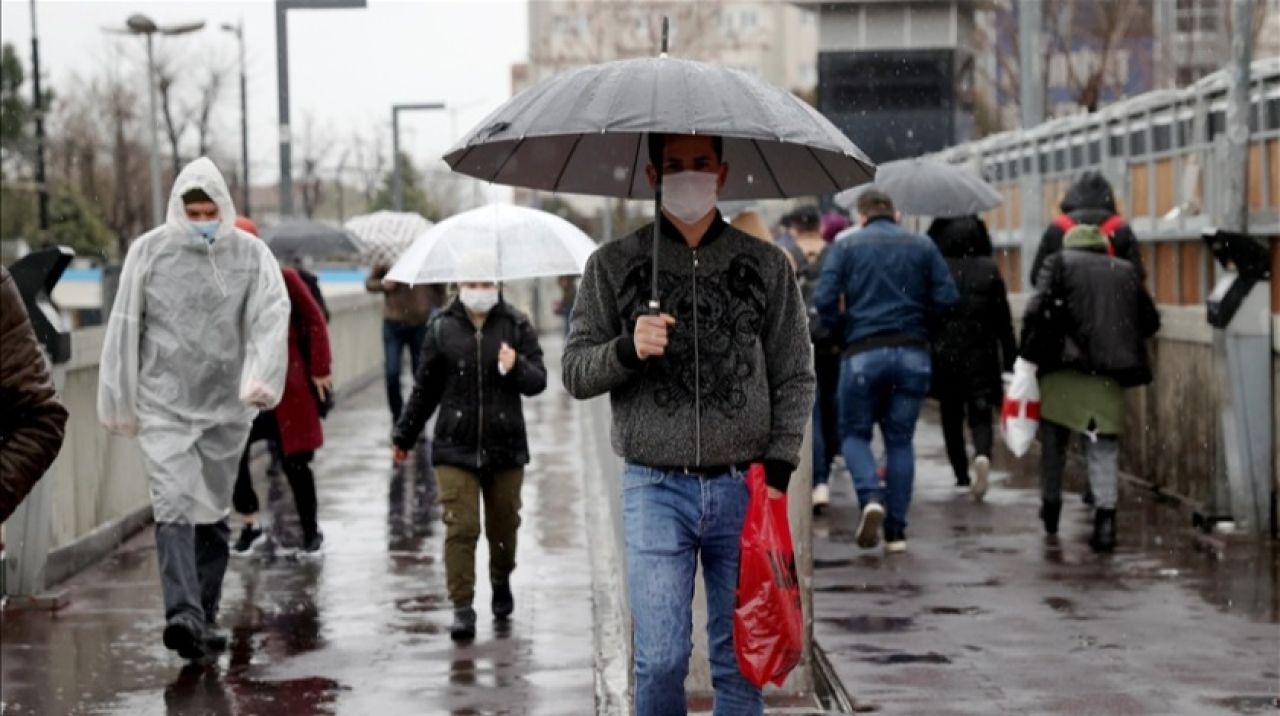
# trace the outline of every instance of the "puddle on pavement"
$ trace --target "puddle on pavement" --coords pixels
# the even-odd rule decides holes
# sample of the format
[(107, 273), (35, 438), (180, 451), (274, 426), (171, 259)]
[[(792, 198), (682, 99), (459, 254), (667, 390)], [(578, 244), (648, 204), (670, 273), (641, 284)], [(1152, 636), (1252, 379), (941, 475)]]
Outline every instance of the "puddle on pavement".
[(926, 654), (895, 653), (863, 658), (859, 661), (881, 665), (931, 664), (951, 664), (952, 660), (945, 656), (931, 652)]
[(818, 586), (814, 588), (814, 592), (845, 594), (891, 594), (905, 596), (917, 596), (923, 591), (919, 586), (905, 582), (894, 585), (868, 584), (842, 584)]
[(915, 619), (911, 617), (900, 617), (861, 615), (859, 616), (820, 620), (826, 624), (830, 624), (846, 632), (866, 634), (875, 633), (897, 633), (909, 631), (915, 628)]
[(402, 598), (395, 600), (395, 605), (400, 611), (408, 613), (415, 613), (444, 610), (448, 605), (445, 595), (434, 593), (410, 597)]
[(954, 615), (965, 616), (986, 614), (986, 611), (976, 606), (958, 607), (941, 606), (928, 609), (928, 613), (936, 615), (943, 615), (947, 616)]
[(1211, 699), (1206, 699), (1206, 702), (1235, 713), (1246, 714), (1274, 713), (1280, 709), (1280, 696), (1272, 695), (1245, 695)]

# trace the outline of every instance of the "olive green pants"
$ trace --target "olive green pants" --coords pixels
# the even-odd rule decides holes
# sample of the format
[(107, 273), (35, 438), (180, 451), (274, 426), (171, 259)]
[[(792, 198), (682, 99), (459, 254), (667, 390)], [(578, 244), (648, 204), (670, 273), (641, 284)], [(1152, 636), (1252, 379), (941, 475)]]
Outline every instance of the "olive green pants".
[(446, 465), (437, 465), (435, 469), (446, 531), (445, 544), (445, 563), (449, 597), (455, 607), (472, 606), (475, 585), (475, 548), (481, 532), (480, 508), (482, 499), (484, 508), (484, 529), (490, 552), (489, 576), (491, 581), (504, 582), (516, 566), (517, 531), (520, 523), (522, 468), (480, 473)]

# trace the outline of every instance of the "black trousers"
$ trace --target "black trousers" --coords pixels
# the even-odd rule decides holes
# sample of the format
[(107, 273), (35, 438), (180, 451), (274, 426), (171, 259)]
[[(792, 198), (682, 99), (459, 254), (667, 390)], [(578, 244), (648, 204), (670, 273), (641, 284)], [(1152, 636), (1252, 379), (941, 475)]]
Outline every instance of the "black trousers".
[(984, 398), (970, 398), (950, 396), (944, 396), (939, 400), (944, 439), (948, 457), (958, 481), (967, 482), (969, 478), (969, 461), (967, 453), (964, 430), (966, 418), (971, 432), (976, 456), (991, 457), (994, 439), (992, 422), (993, 418), (993, 410), (989, 401)]
[[(314, 476), (310, 464), (314, 454), (310, 451), (282, 456), (282, 467), (294, 496), (304, 540), (308, 540), (317, 533), (317, 498)], [(249, 463), (251, 447), (256, 440), (278, 439), (278, 428), (272, 414), (264, 413), (255, 422), (240, 461), (238, 474), (233, 493), (233, 506), (236, 512), (243, 515), (256, 514), (260, 508), (260, 503), (253, 486)]]

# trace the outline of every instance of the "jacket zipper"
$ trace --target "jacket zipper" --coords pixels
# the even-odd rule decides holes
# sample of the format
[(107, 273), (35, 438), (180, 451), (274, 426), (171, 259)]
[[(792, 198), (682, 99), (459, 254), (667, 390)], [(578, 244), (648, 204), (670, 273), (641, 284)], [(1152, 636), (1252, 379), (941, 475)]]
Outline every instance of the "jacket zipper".
[(694, 325), (695, 377), (695, 465), (700, 467), (702, 463), (701, 445), (701, 426), (700, 345), (699, 320), (698, 273), (698, 252), (696, 248), (692, 251), (693, 257), (693, 321)]
[(483, 327), (476, 330), (477, 378), (477, 392), (478, 414), (476, 468), (481, 469), (483, 461), (483, 436), (484, 414), (483, 379), (484, 372), (482, 350)]

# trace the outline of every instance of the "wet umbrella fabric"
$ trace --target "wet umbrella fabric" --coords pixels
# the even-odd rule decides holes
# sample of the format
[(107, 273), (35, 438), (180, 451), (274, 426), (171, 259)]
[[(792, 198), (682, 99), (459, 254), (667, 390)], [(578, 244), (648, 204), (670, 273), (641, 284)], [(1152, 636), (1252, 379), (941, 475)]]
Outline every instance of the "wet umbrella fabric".
[(792, 94), (741, 71), (687, 60), (659, 57), (615, 61), (565, 72), (525, 91), (495, 111), (443, 158), (455, 171), (492, 182), (544, 190), (641, 199), (654, 197), (645, 174), (649, 133), (714, 135), (724, 138), (724, 160), (732, 167), (728, 181), (720, 196), (721, 200), (776, 198), (832, 194), (872, 179), (876, 170), (867, 156), (821, 114)]
[(464, 212), (439, 223), (418, 237), (387, 274), (387, 279), (413, 285), (469, 281), (501, 281), (580, 274), (596, 245), (589, 237), (568, 221), (550, 213), (519, 206), (494, 204)]
[(362, 259), (368, 266), (392, 265), (412, 243), (416, 237), (430, 228), (433, 224), (419, 214), (412, 212), (379, 211), (370, 214), (354, 217), (344, 224), (344, 228), (357, 238)]
[(263, 229), (262, 236), (274, 253), (279, 257), (294, 256), (310, 256), (314, 258), (327, 258), (353, 256), (359, 254), (359, 247), (355, 238), (345, 229), (315, 221), (305, 220), (289, 220)]
[(871, 186), (887, 193), (893, 200), (896, 208), (905, 214), (945, 218), (978, 214), (998, 206), (1003, 201), (1000, 193), (978, 175), (965, 167), (936, 160), (915, 158), (884, 163), (878, 167), (874, 185), (864, 185), (845, 191), (834, 199), (838, 205), (851, 210), (855, 208), (859, 196)]

